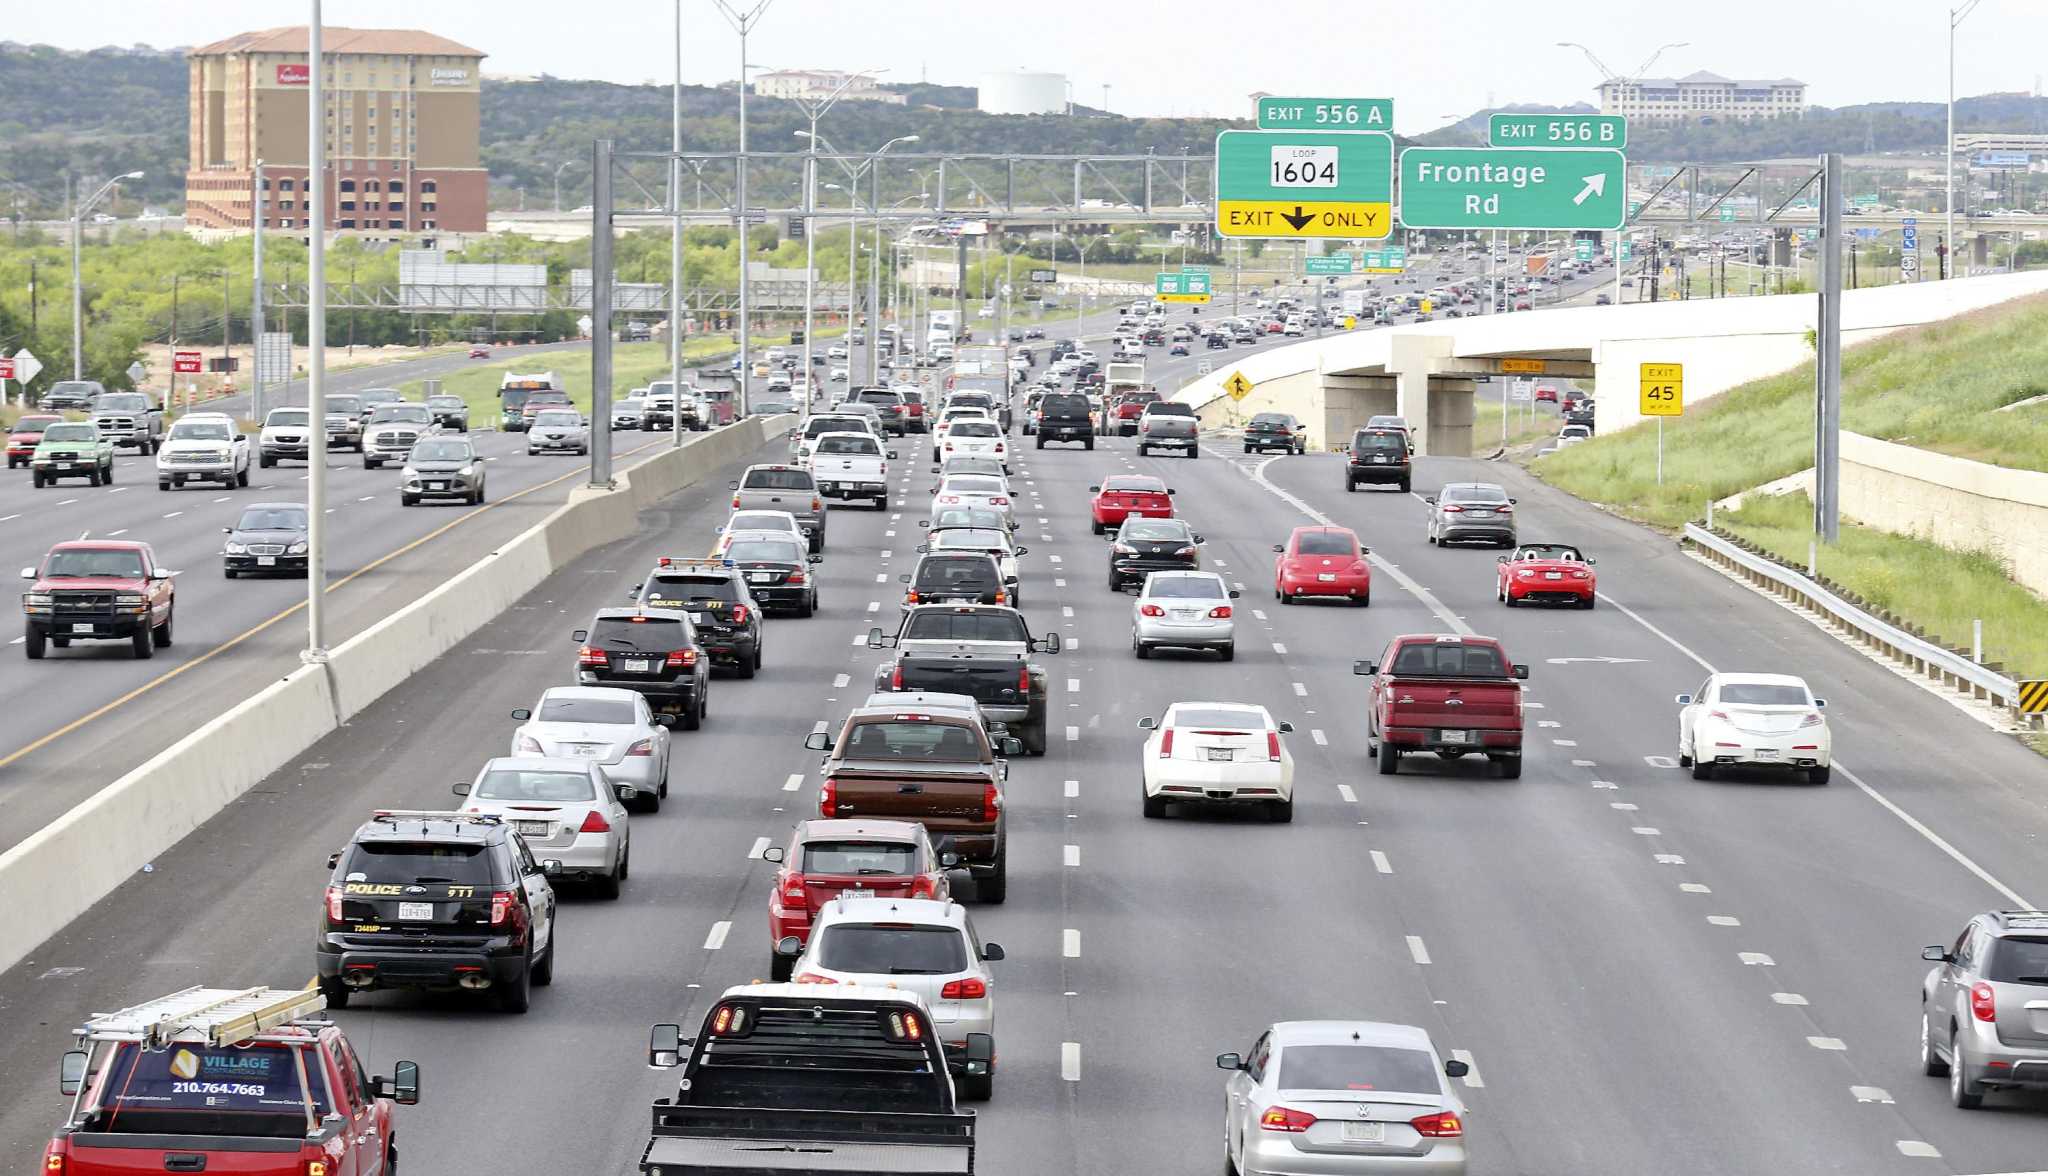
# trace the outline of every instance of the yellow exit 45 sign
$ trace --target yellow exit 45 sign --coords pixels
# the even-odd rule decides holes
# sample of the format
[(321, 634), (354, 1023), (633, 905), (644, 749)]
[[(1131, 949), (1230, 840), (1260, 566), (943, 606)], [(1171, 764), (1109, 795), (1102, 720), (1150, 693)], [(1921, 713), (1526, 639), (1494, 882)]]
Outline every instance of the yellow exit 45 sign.
[(1680, 416), (1683, 412), (1683, 365), (1674, 363), (1641, 363), (1639, 367), (1640, 414), (1644, 416)]

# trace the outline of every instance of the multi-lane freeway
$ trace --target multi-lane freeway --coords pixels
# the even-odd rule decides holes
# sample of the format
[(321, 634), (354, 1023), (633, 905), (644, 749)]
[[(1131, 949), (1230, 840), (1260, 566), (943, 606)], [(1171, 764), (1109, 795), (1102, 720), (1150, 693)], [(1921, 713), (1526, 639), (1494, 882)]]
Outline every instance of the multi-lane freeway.
[[(1210, 1061), (1281, 1018), (1365, 1018), (1417, 1024), (1474, 1068), (1461, 1084), (1475, 1171), (1492, 1173), (2003, 1172), (2039, 1167), (2039, 1099), (2003, 1095), (1992, 1112), (1957, 1111), (1914, 1054), (1921, 945), (1949, 941), (1970, 915), (2048, 892), (2037, 846), (2048, 829), (2041, 761), (1915, 683), (1649, 534), (1489, 462), (1424, 458), (1413, 493), (1344, 493), (1338, 456), (1245, 457), (1218, 436), (1199, 461), (1134, 455), (1129, 440), (1023, 452), (1016, 476), (1026, 609), (1034, 630), (1058, 630), (1049, 754), (1011, 765), (1009, 901), (975, 912), (981, 935), (1003, 943), (1000, 1081), (981, 1113), (981, 1170), (992, 1174), (1206, 1172), (1220, 1168), (1221, 1079)], [(877, 658), (861, 637), (895, 613), (897, 575), (911, 569), (933, 475), (906, 451), (888, 512), (835, 512), (816, 617), (769, 621), (769, 660), (759, 680), (717, 679), (705, 729), (681, 733), (669, 804), (633, 821), (634, 869), (621, 902), (598, 902), (565, 887), (555, 983), (518, 1019), (455, 1000), (376, 994), (336, 1014), (373, 1070), (420, 1060), (428, 1093), (400, 1117), (408, 1171), (630, 1171), (644, 1143), (647, 1101), (674, 1088), (641, 1064), (647, 1025), (701, 1016), (707, 995), (768, 973), (766, 845), (817, 809), (818, 757), (801, 740), (863, 698)], [(306, 984), (326, 861), (371, 807), (440, 808), (483, 758), (506, 753), (511, 711), (573, 676), (569, 631), (624, 594), (659, 555), (702, 553), (726, 514), (723, 471), (643, 516), (638, 535), (591, 553), (229, 809), (0, 980), (13, 1066), (0, 1076), (0, 1150), (33, 1156), (59, 1114), (54, 1064), (79, 1016), (194, 983)], [(1516, 782), (1473, 766), (1372, 772), (1352, 663), (1410, 632), (1482, 632), (1531, 667), (1527, 767)], [(1205, 537), (1203, 565), (1239, 583), (1237, 660), (1131, 654), (1130, 599), (1103, 587), (1106, 546), (1087, 526), (1087, 486), (1132, 470), (1162, 476)], [(1295, 725), (1296, 813), (1291, 825), (1203, 814), (1164, 822), (1140, 817), (1139, 720), (1182, 698), (1259, 702)], [(1755, 778), (1697, 781), (1675, 768), (1675, 695), (1717, 669), (1799, 672), (1830, 700), (1838, 769), (1826, 787)], [(1597, 610), (1504, 609), (1494, 598), (1494, 552), (1425, 545), (1423, 496), (1462, 479), (1503, 482), (1517, 498), (1522, 539), (1573, 542), (1601, 561)], [(1370, 609), (1277, 606), (1270, 545), (1318, 520), (1354, 528), (1374, 550), (1378, 583)], [(148, 718), (114, 713), (93, 741), (101, 747)]]

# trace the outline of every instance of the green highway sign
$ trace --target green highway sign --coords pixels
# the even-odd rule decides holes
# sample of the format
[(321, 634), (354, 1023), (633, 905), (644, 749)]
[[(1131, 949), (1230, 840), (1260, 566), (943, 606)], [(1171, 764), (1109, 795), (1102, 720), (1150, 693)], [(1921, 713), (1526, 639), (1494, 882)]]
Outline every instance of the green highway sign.
[(1311, 275), (1349, 274), (1353, 271), (1353, 257), (1347, 253), (1338, 253), (1317, 257), (1309, 257), (1305, 259), (1305, 273)]
[(1174, 272), (1159, 272), (1156, 277), (1155, 299), (1170, 302), (1205, 304), (1211, 300), (1211, 288), (1210, 275), (1206, 273)]
[(1391, 99), (1296, 98), (1264, 96), (1257, 100), (1256, 126), (1260, 129), (1369, 130), (1391, 131)]
[(1303, 240), (1313, 238), (1384, 239), (1391, 231), (1393, 158), (1391, 135), (1377, 131), (1221, 131), (1216, 138), (1216, 231), (1225, 237)]
[(1574, 250), (1576, 259), (1580, 261), (1589, 261), (1593, 255), (1594, 243), (1591, 239), (1581, 238), (1574, 241)]
[(1207, 277), (1211, 272), (1210, 267), (1203, 265), (1199, 265), (1183, 264), (1180, 268), (1181, 272), (1185, 274), (1199, 274)]
[(1400, 153), (1402, 221), (1406, 227), (1442, 229), (1613, 230), (1624, 222), (1626, 160), (1620, 151), (1601, 148), (1530, 149), (1468, 148), (1409, 148)]
[(1523, 113), (1497, 113), (1490, 116), (1488, 144), (1493, 147), (1591, 147), (1626, 148), (1627, 131), (1625, 118), (1621, 116)]
[(1399, 273), (1405, 271), (1405, 247), (1393, 247), (1379, 250), (1364, 250), (1359, 253), (1359, 271), (1369, 273)]

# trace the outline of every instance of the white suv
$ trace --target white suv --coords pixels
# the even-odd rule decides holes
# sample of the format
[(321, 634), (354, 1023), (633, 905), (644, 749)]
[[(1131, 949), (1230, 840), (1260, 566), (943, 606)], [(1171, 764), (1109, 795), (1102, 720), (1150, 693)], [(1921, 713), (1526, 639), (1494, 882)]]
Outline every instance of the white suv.
[(165, 491), (188, 482), (213, 482), (229, 488), (248, 485), (250, 450), (249, 440), (230, 414), (214, 412), (187, 413), (174, 423), (155, 458), (159, 489)]
[(928, 1005), (961, 1095), (973, 1101), (991, 1097), (995, 1054), (994, 974), (988, 966), (1006, 955), (998, 944), (981, 942), (963, 906), (948, 900), (839, 896), (816, 914), (807, 944), (790, 935), (775, 944), (776, 955), (795, 960), (791, 970), (795, 983), (843, 984), (864, 983), (915, 991)]

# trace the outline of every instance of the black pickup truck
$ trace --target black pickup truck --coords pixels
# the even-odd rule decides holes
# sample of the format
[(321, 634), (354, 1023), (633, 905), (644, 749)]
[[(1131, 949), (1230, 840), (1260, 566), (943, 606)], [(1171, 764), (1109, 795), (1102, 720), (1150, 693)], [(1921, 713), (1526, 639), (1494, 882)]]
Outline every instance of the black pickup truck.
[(728, 988), (707, 1012), (697, 1037), (685, 1038), (674, 1023), (653, 1026), (647, 1058), (650, 1067), (684, 1069), (675, 1098), (655, 1100), (651, 1110), (652, 1131), (638, 1170), (650, 1176), (895, 1176), (907, 1173), (970, 1176), (975, 1172), (975, 1113), (957, 1108), (953, 1083), (934, 1022), (920, 997), (907, 991), (852, 985), (755, 984)]
[(974, 697), (985, 720), (1019, 739), (1028, 755), (1045, 755), (1047, 736), (1048, 681), (1044, 668), (1029, 661), (1030, 653), (1058, 654), (1063, 644), (1059, 632), (1033, 639), (1020, 611), (1004, 606), (936, 604), (910, 607), (894, 637), (877, 628), (869, 630), (869, 648), (896, 648), (896, 657), (876, 667), (875, 691), (933, 691)]

